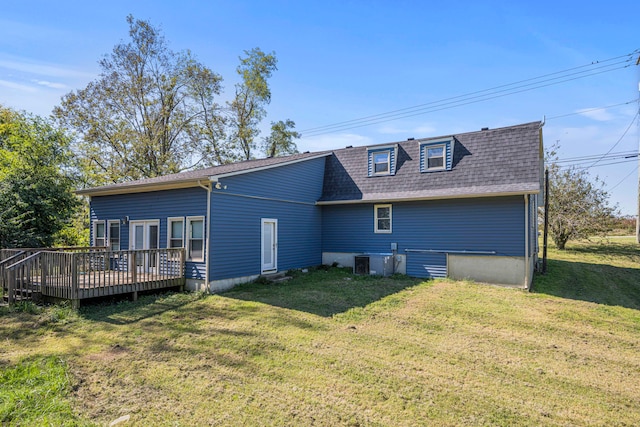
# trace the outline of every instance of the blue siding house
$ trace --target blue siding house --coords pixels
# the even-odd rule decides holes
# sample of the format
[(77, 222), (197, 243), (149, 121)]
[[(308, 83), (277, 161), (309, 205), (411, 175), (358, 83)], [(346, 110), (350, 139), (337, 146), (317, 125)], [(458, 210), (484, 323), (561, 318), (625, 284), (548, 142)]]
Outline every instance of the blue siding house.
[(77, 191), (90, 197), (92, 245), (110, 246), (112, 250), (182, 247), (186, 250), (187, 287), (217, 292), (267, 274), (322, 264), (355, 265), (356, 256), (368, 255), (387, 259), (392, 271), (418, 277), (447, 277), (529, 287), (537, 257), (537, 207), (540, 203), (543, 163), (542, 123), (534, 122), (510, 127), (370, 146), (255, 160)]

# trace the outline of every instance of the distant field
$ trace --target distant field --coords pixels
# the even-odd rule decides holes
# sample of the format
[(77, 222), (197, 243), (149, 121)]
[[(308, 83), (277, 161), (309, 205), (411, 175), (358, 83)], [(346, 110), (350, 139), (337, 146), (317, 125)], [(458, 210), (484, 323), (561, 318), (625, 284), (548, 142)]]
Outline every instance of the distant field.
[(221, 295), (171, 294), (142, 297), (139, 301), (86, 307), (77, 314), (64, 307), (40, 309), (25, 305), (20, 312), (0, 311), (0, 423), (8, 425), (104, 425), (121, 416), (130, 415), (129, 425), (298, 425), (302, 426), (525, 425), (640, 425), (640, 248), (629, 238), (605, 242), (573, 244), (565, 253), (550, 249), (549, 274), (536, 277), (532, 292), (450, 280), (422, 281), (405, 277), (381, 278), (355, 277), (343, 269), (315, 270), (280, 284), (250, 284)]

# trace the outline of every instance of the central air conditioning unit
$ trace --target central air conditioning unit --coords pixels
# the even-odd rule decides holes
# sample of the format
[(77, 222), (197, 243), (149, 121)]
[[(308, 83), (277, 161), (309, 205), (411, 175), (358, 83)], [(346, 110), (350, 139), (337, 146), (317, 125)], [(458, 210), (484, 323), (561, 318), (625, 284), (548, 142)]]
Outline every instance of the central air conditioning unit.
[(363, 275), (376, 275), (389, 276), (393, 274), (393, 254), (362, 254), (355, 256), (354, 265), (354, 274)]

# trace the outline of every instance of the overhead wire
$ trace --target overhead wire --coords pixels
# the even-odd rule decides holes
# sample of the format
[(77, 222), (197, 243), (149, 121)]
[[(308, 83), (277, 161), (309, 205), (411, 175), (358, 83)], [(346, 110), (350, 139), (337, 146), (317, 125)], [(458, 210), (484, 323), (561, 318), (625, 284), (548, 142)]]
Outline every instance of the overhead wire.
[(640, 112), (636, 112), (636, 113), (633, 117), (629, 125), (618, 140), (601, 158), (597, 160), (590, 166), (586, 168), (587, 170), (592, 167), (594, 166), (601, 161), (604, 156), (608, 155), (622, 140), (626, 135), (629, 130), (637, 118), (640, 113)]
[(583, 115), (590, 112), (611, 108), (638, 102), (640, 98), (639, 98), (617, 104), (613, 104), (605, 106), (586, 109), (570, 113), (563, 114), (559, 115), (546, 117), (546, 120), (552, 120), (566, 117), (576, 115)]
[(617, 187), (635, 172), (638, 170), (638, 165), (636, 165), (629, 173), (616, 184), (608, 189), (607, 191), (611, 191)]
[[(575, 80), (625, 68), (631, 65), (633, 55), (640, 51), (639, 49), (631, 53), (607, 59), (603, 61), (595, 61), (589, 64), (507, 84), (423, 104), (359, 118), (307, 129), (301, 131), (303, 138), (341, 131), (400, 119), (484, 101)], [(618, 61), (621, 57), (626, 59)], [(605, 63), (616, 61), (610, 64)]]

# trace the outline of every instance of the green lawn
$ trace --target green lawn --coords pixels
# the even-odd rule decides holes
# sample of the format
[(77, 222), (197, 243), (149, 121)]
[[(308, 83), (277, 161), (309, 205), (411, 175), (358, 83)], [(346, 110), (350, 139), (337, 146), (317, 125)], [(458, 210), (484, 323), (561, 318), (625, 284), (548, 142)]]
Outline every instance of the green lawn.
[(570, 246), (567, 252), (550, 251), (549, 274), (536, 277), (533, 292), (448, 280), (423, 282), (405, 277), (361, 278), (339, 269), (316, 270), (280, 284), (248, 284), (221, 295), (175, 294), (142, 297), (138, 302), (84, 307), (78, 314), (64, 307), (0, 313), (0, 423), (10, 425), (105, 425), (124, 414), (132, 417), (127, 425), (316, 425), (320, 426), (505, 425), (640, 425), (640, 249), (629, 239), (617, 239), (610, 243), (584, 243)]

